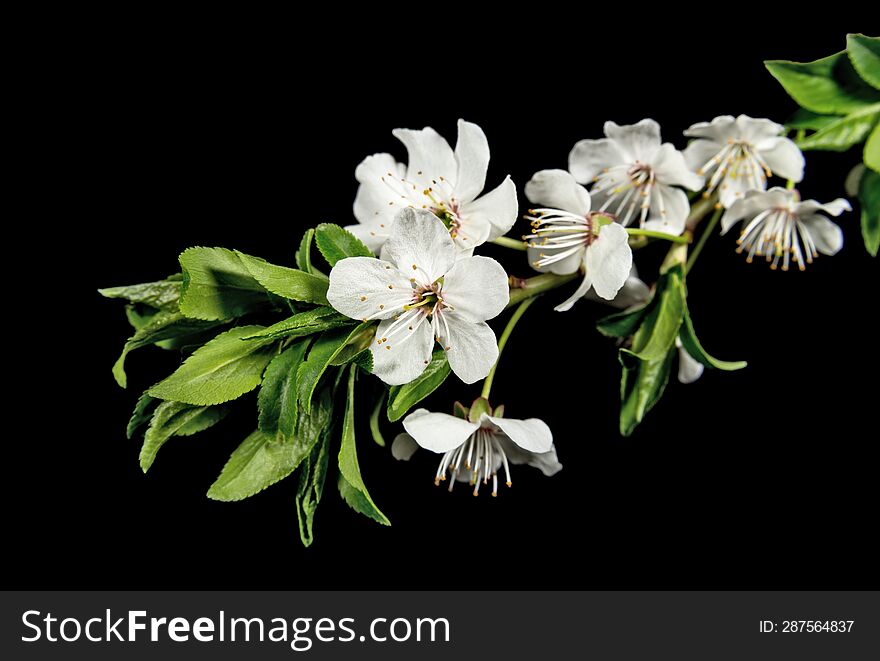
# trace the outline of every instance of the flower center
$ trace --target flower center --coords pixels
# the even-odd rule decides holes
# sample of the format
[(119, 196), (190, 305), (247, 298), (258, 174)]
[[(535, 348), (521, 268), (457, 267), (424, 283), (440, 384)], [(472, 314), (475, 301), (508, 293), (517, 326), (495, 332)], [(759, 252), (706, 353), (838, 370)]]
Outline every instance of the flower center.
[(755, 256), (764, 257), (771, 265), (771, 269), (777, 269), (781, 263), (782, 270), (788, 271), (791, 261), (795, 262), (801, 271), (805, 270), (807, 264), (811, 264), (818, 255), (814, 241), (807, 227), (791, 209), (783, 207), (776, 207), (764, 211), (756, 216), (744, 227), (738, 240), (737, 253), (747, 252), (747, 262), (751, 263)]
[(436, 485), (447, 479), (447, 471), (451, 476), (448, 491), (452, 491), (456, 481), (468, 481), (473, 488), (473, 495), (478, 496), (481, 483), (486, 486), (491, 479), (493, 497), (497, 496), (498, 479), (497, 471), (503, 465), (505, 472), (507, 487), (512, 486), (507, 455), (493, 430), (487, 427), (480, 427), (462, 445), (444, 454), (441, 460), (434, 480)]
[(638, 213), (640, 226), (645, 223), (654, 199), (656, 199), (661, 216), (665, 217), (667, 213), (662, 195), (655, 195), (657, 186), (656, 175), (649, 165), (637, 161), (633, 164), (625, 164), (607, 168), (594, 178), (595, 183), (592, 189), (593, 195), (600, 195), (606, 199), (598, 211), (612, 213), (625, 226), (629, 225)]
[(597, 239), (601, 225), (600, 219), (608, 215), (590, 211), (584, 216), (557, 209), (544, 208), (530, 210), (526, 219), (531, 222), (532, 234), (523, 236), (523, 240), (528, 242), (529, 247), (546, 250), (538, 253), (538, 259), (532, 263), (535, 268), (545, 267), (560, 261), (591, 245)]
[[(703, 196), (708, 197), (720, 186), (723, 190), (740, 179), (744, 180), (745, 186), (740, 187), (744, 190), (752, 188), (761, 190), (765, 189), (767, 178), (773, 174), (769, 167), (752, 144), (746, 141), (730, 138), (724, 147), (703, 165), (697, 172), (700, 176), (713, 172)], [(737, 191), (738, 197), (743, 193)]]
[[(434, 329), (434, 333), (439, 339), (438, 325), (442, 318), (441, 311), (452, 308), (443, 299), (441, 294), (443, 282), (442, 278), (429, 285), (417, 285), (415, 279), (412, 280), (413, 288), (412, 299), (410, 303), (403, 306), (401, 313), (396, 315), (392, 324), (383, 332), (382, 336), (376, 338), (376, 343), (388, 350), (403, 344), (411, 338), (424, 322), (430, 323)], [(413, 270), (418, 270), (415, 264)], [(446, 322), (443, 320), (444, 327)], [(448, 337), (448, 329), (446, 335)]]

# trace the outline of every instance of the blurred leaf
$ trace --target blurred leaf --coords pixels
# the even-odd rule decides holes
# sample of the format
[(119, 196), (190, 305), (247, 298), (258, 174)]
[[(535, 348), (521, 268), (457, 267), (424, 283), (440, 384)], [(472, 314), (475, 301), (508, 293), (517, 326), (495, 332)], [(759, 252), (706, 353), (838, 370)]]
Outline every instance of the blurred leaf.
[(876, 258), (880, 245), (880, 174), (873, 170), (866, 168), (861, 179), (859, 189), (859, 199), (861, 207), (861, 227), (864, 241), (867, 251)]
[(847, 39), (847, 51), (852, 64), (863, 80), (876, 89), (880, 90), (880, 37), (869, 37), (859, 34), (848, 34)]
[(859, 110), (828, 124), (823, 128), (796, 142), (802, 150), (816, 149), (821, 150), (844, 151), (865, 140), (880, 118), (880, 103), (876, 103)]

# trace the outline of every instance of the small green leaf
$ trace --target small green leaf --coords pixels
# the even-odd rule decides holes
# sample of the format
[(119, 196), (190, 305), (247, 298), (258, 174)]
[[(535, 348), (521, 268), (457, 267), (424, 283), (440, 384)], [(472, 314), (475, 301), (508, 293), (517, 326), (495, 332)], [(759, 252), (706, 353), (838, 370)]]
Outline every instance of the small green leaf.
[(346, 411), (343, 422), (342, 439), (338, 459), (340, 472), (338, 482), (338, 487), (341, 495), (352, 509), (384, 525), (390, 525), (390, 521), (374, 504), (362, 480), (357, 455), (354, 425), (354, 387), (357, 371), (353, 365), (349, 370)]
[(681, 267), (676, 265), (658, 280), (657, 291), (649, 311), (645, 315), (643, 322), (634, 335), (631, 353), (642, 360), (659, 360), (667, 355), (669, 348), (673, 346), (683, 320), (686, 306)]
[(848, 114), (879, 100), (877, 91), (864, 83), (854, 69), (844, 50), (833, 55), (808, 63), (801, 63), (779, 60), (764, 62), (767, 69), (780, 83), (789, 95), (802, 107), (819, 114)]
[(159, 450), (172, 436), (188, 436), (204, 430), (215, 424), (225, 416), (227, 410), (222, 407), (210, 406), (193, 406), (179, 402), (165, 401), (158, 405), (151, 419), (150, 425), (145, 435), (139, 459), (142, 470), (146, 473), (152, 465)]
[(356, 237), (338, 225), (325, 223), (318, 225), (315, 231), (315, 239), (319, 250), (331, 267), (335, 265), (339, 260), (349, 257), (359, 256), (368, 257), (374, 257), (373, 253)]
[(133, 413), (128, 423), (126, 431), (126, 437), (131, 439), (140, 427), (147, 423), (151, 419), (153, 406), (159, 401), (145, 392), (140, 397), (137, 402)]
[(196, 351), (169, 377), (149, 389), (149, 394), (160, 399), (177, 401), (197, 405), (220, 404), (234, 399), (256, 388), (260, 383), (263, 371), (273, 357), (273, 347), (265, 342), (242, 342), (242, 338), (261, 330), (260, 326), (241, 326), (219, 335)]
[(126, 342), (119, 358), (112, 368), (112, 372), (118, 384), (125, 389), (127, 385), (127, 379), (124, 368), (125, 360), (130, 352), (139, 348), (164, 341), (183, 338), (193, 338), (206, 331), (221, 325), (215, 322), (207, 322), (188, 318), (179, 312), (172, 312), (160, 311), (154, 315), (130, 338)]
[(237, 251), (235, 252), (254, 279), (267, 290), (281, 297), (297, 301), (324, 305), (328, 304), (326, 297), (329, 282), (325, 279), (299, 270), (272, 264), (260, 258), (251, 256)]
[(847, 39), (847, 51), (852, 64), (863, 80), (876, 89), (880, 91), (880, 37), (869, 37), (859, 34), (848, 34)]
[(859, 199), (861, 207), (861, 228), (864, 241), (867, 251), (876, 258), (880, 244), (880, 174), (872, 169), (866, 168), (862, 176), (859, 187)]
[(250, 340), (282, 339), (287, 338), (293, 339), (310, 335), (342, 326), (355, 325), (356, 321), (343, 315), (328, 307), (324, 306), (304, 312), (298, 313), (282, 321), (272, 325), (253, 335), (243, 339)]
[(108, 288), (97, 290), (101, 295), (108, 298), (118, 298), (160, 309), (174, 310), (177, 306), (182, 284), (180, 280), (174, 280), (166, 279), (166, 280), (127, 286)]
[(208, 498), (221, 501), (237, 501), (251, 496), (289, 476), (311, 452), (322, 432), (331, 423), (332, 403), (329, 393), (325, 391), (319, 399), (311, 415), (299, 415), (295, 438), (285, 440), (277, 435), (270, 435), (258, 430), (249, 435), (232, 454), (218, 478), (208, 491)]
[(269, 306), (270, 300), (265, 290), (250, 273), (235, 252), (224, 248), (211, 248), (195, 247), (184, 251), (179, 258), (184, 275), (180, 301), (180, 310), (188, 317), (207, 320), (230, 320)]
[(625, 311), (606, 316), (597, 322), (597, 328), (599, 332), (608, 337), (623, 338), (629, 337), (635, 333), (648, 311), (649, 305), (647, 304), (635, 310), (631, 311)]
[(723, 361), (716, 359), (707, 353), (702, 346), (697, 338), (689, 312), (685, 308), (684, 319), (679, 335), (682, 345), (689, 355), (702, 364), (707, 367), (713, 368), (726, 371), (733, 371), (745, 368), (748, 364), (744, 361)]
[(286, 439), (292, 437), (296, 427), (298, 408), (295, 385), (297, 370), (304, 359), (309, 343), (307, 339), (293, 344), (273, 359), (267, 368), (258, 395), (259, 429), (267, 434), (279, 434)]
[(864, 148), (863, 158), (865, 165), (876, 173), (880, 173), (880, 124), (877, 124), (874, 128), (869, 137)]
[(637, 426), (660, 399), (668, 382), (670, 371), (675, 349), (671, 347), (665, 355), (645, 361), (626, 349), (620, 349), (619, 359), (622, 366), (621, 391), (620, 434), (624, 436), (630, 436)]
[(400, 419), (416, 404), (423, 400), (440, 386), (450, 374), (451, 369), (446, 358), (445, 352), (438, 350), (433, 352), (432, 360), (421, 375), (409, 383), (401, 386), (394, 386), (390, 388), (387, 409), (387, 416), (390, 421), (394, 422)]
[(862, 142), (875, 126), (880, 118), (880, 103), (876, 103), (858, 110), (831, 123), (814, 133), (797, 142), (798, 146), (804, 150), (820, 150), (845, 151), (854, 145)]
[(303, 271), (314, 275), (311, 258), (311, 248), (315, 233), (314, 229), (310, 228), (304, 233), (295, 256), (295, 260), (298, 268)]
[(313, 448), (310, 454), (301, 464), (299, 476), (299, 482), (295, 501), (301, 539), (304, 546), (309, 547), (313, 541), (313, 526), (315, 513), (322, 496), (329, 460), (330, 434), (325, 431)]
[(377, 399), (370, 417), (369, 424), (373, 440), (381, 447), (386, 447), (386, 442), (380, 428), (380, 416), (387, 393), (384, 388)]
[(299, 402), (302, 409), (307, 412), (311, 409), (312, 396), (321, 378), (334, 359), (344, 348), (353, 335), (358, 334), (367, 324), (361, 324), (353, 330), (346, 328), (342, 328), (324, 332), (313, 344), (306, 359), (298, 369), (296, 383), (296, 388)]
[(803, 108), (799, 108), (791, 118), (786, 122), (786, 126), (790, 129), (799, 130), (797, 129), (816, 130), (822, 129), (827, 126), (844, 118), (846, 115), (837, 115), (817, 114)]

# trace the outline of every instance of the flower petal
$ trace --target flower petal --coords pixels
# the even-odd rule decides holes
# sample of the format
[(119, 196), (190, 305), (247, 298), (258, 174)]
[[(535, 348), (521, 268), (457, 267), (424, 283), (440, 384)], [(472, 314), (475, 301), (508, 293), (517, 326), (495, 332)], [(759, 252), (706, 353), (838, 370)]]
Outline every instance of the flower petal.
[(542, 420), (535, 418), (523, 420), (490, 416), (484, 416), (495, 425), (518, 446), (526, 451), (538, 453), (549, 451), (553, 446), (552, 431)]
[(465, 203), (474, 200), (484, 188), (490, 155), (488, 142), (484, 132), (478, 125), (459, 119), (458, 124), (458, 136), (454, 154), (457, 162), (457, 174), (455, 182), (455, 196), (460, 203)]
[(404, 178), (406, 166), (397, 162), (391, 154), (385, 153), (377, 153), (366, 157), (356, 168), (355, 173), (356, 180), (360, 183), (373, 183), (380, 182), (382, 178), (391, 175), (398, 178)]
[(747, 142), (760, 149), (760, 144), (766, 140), (780, 135), (783, 131), (784, 127), (766, 118), (753, 118), (746, 115), (739, 115), (736, 120), (736, 125), (739, 132), (739, 138)]
[(838, 198), (835, 200), (825, 204), (821, 204), (814, 200), (808, 200), (801, 202), (796, 205), (795, 211), (799, 216), (804, 217), (811, 215), (819, 211), (824, 212), (835, 217), (840, 215), (845, 211), (851, 211), (852, 207), (846, 199)]
[(739, 130), (736, 126), (736, 119), (730, 115), (717, 116), (710, 122), (700, 122), (694, 124), (682, 133), (687, 137), (704, 138), (719, 143), (725, 143), (729, 137), (739, 138)]
[(538, 469), (546, 476), (551, 476), (559, 472), (563, 468), (558, 459), (555, 446), (551, 446), (549, 451), (541, 453), (536, 453), (525, 451), (520, 448), (507, 437), (499, 435), (499, 439), (501, 443), (505, 453), (512, 464), (519, 465), (525, 464)]
[(509, 302), (509, 287), (507, 274), (501, 265), (494, 259), (482, 256), (473, 256), (467, 258), (459, 259), (444, 277), (441, 293), (444, 302), (452, 308), (456, 314), (471, 322), (480, 322), (493, 318), (502, 312)]
[(327, 294), (328, 302), (339, 312), (354, 319), (387, 319), (401, 311), (404, 306), (412, 301), (412, 287), (407, 277), (391, 263), (370, 257), (351, 257), (340, 260), (331, 270), (329, 278), (330, 282)]
[(592, 280), (592, 285), (597, 295), (605, 300), (613, 300), (630, 274), (632, 263), (632, 251), (628, 243), (629, 235), (623, 227), (616, 223), (612, 223), (602, 227), (598, 236), (586, 251), (586, 272)]
[(683, 384), (689, 384), (698, 380), (702, 375), (704, 371), (704, 365), (693, 358), (680, 344), (680, 340), (676, 339), (676, 344), (678, 347), (678, 381)]
[(453, 151), (446, 140), (431, 127), (427, 127), (421, 130), (401, 129), (396, 129), (391, 133), (404, 144), (408, 153), (407, 179), (418, 184), (424, 188), (429, 187), (434, 179), (439, 181), (441, 177), (454, 186), (458, 168)]
[(487, 240), (492, 240), (506, 234), (516, 222), (518, 213), (518, 203), (515, 185), (508, 175), (500, 185), (488, 193), (473, 201), (462, 205), (460, 213), (463, 228), (466, 232), (469, 226), (474, 223), (488, 226), (488, 235), (477, 243), (476, 237), (469, 242), (469, 248), (479, 245)]
[(744, 219), (750, 219), (759, 213), (773, 207), (786, 207), (790, 204), (793, 193), (780, 187), (774, 187), (767, 191), (750, 190), (746, 192), (742, 198), (734, 201), (727, 209), (721, 219), (722, 234), (726, 233), (733, 225)]
[(792, 140), (782, 137), (774, 137), (764, 141), (759, 148), (761, 157), (773, 173), (780, 177), (798, 182), (803, 179), (805, 163), (804, 155)]
[(590, 212), (591, 204), (589, 192), (577, 183), (572, 175), (568, 171), (557, 169), (541, 170), (534, 174), (525, 187), (526, 196), (533, 204), (545, 207), (558, 209), (585, 216)]
[(799, 218), (804, 225), (805, 225), (819, 252), (826, 255), (834, 255), (842, 248), (844, 239), (842, 231), (839, 226), (834, 223), (824, 216), (819, 214)]
[(391, 446), (391, 452), (393, 457), (397, 460), (404, 461), (408, 461), (418, 449), (418, 445), (413, 437), (406, 433), (400, 433), (395, 438)]
[(424, 409), (418, 409), (404, 418), (403, 425), (405, 429), (422, 448), (439, 453), (444, 453), (461, 446), (480, 425), (448, 414), (430, 412)]
[(627, 161), (615, 141), (606, 138), (597, 140), (587, 139), (577, 142), (569, 154), (569, 170), (576, 181), (584, 184), (591, 183), (604, 169), (623, 164)]
[(588, 272), (584, 276), (579, 286), (571, 296), (562, 303), (554, 307), (554, 311), (567, 311), (581, 298), (585, 296), (592, 286), (592, 281)]
[(454, 312), (445, 311), (438, 316), (433, 328), (445, 352), (452, 371), (464, 382), (469, 384), (485, 378), (498, 358), (497, 340), (493, 331), (485, 322), (472, 323)]
[(659, 123), (651, 119), (643, 119), (635, 124), (622, 126), (611, 121), (605, 122), (604, 129), (606, 137), (615, 140), (626, 162), (633, 163), (637, 161), (644, 163), (650, 163), (655, 153), (661, 144), (661, 136)]
[(379, 325), (376, 331), (376, 339), (371, 345), (373, 360), (373, 373), (388, 385), (403, 385), (418, 377), (425, 370), (431, 359), (434, 342), (430, 323), (426, 320), (411, 324), (412, 330), (396, 328), (399, 331), (389, 337), (388, 329), (395, 323), (395, 319), (384, 319)]
[(407, 273), (412, 272), (412, 277), (416, 277), (420, 284), (431, 284), (446, 273), (455, 262), (456, 248), (447, 228), (440, 219), (430, 212), (420, 209), (411, 209), (407, 208), (399, 212), (395, 219), (393, 231), (383, 248), (383, 256)]
[(644, 229), (662, 232), (678, 236), (684, 232), (690, 207), (686, 194), (680, 189), (661, 184), (657, 186), (655, 192), (651, 197), (651, 203), (649, 219), (643, 225)]
[(701, 171), (708, 171), (711, 166), (711, 160), (721, 151), (722, 147), (719, 143), (712, 140), (704, 139), (697, 139), (690, 142), (683, 152), (684, 159), (689, 168), (698, 173)]
[(345, 229), (362, 241), (374, 254), (378, 254), (390, 234), (390, 229), (393, 225), (393, 218), (385, 222), (374, 221), (345, 226)]
[(646, 303), (650, 295), (650, 288), (638, 276), (635, 265), (634, 264), (623, 286), (618, 292), (614, 299), (610, 301), (601, 298), (592, 290), (586, 293), (584, 298), (588, 300), (604, 303), (623, 310)]
[(703, 185), (704, 179), (691, 170), (682, 154), (671, 143), (664, 143), (655, 154), (651, 162), (651, 166), (655, 173), (658, 181), (663, 184), (677, 186), (682, 186), (693, 191), (699, 190)]
[[(411, 204), (409, 197), (401, 200), (401, 194), (409, 194), (409, 188), (403, 185), (399, 180), (405, 176), (405, 165), (396, 162), (390, 154), (380, 153), (366, 157), (356, 168), (355, 177), (360, 184), (354, 201), (353, 212), (356, 219), (360, 222), (368, 225), (381, 223), (388, 226), (380, 233), (387, 235), (387, 231), (393, 222), (394, 215), (402, 208)], [(373, 238), (373, 244), (378, 240)]]

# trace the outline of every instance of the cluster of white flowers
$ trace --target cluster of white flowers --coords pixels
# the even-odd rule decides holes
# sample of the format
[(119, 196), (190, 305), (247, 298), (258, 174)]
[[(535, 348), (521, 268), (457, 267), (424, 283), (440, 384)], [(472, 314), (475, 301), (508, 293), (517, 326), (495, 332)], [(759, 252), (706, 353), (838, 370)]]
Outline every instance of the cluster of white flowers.
[[(793, 185), (803, 179), (804, 157), (794, 143), (782, 135), (783, 127), (767, 119), (722, 116), (690, 127), (684, 135), (693, 139), (683, 152), (662, 141), (659, 124), (648, 118), (627, 127), (607, 121), (602, 139), (578, 141), (569, 154), (568, 169), (539, 170), (525, 185), (525, 195), (535, 207), (528, 212), (532, 230), (524, 239), (532, 268), (559, 275), (582, 274), (580, 285), (556, 310), (567, 311), (582, 297), (597, 298), (621, 308), (646, 302), (650, 290), (636, 275), (629, 235), (636, 233), (679, 236), (687, 231), (691, 207), (686, 189), (724, 207), (722, 232), (743, 221), (738, 250), (787, 269), (792, 261), (801, 269), (819, 253), (835, 254), (843, 244), (840, 229), (819, 211), (837, 216), (850, 205), (842, 198), (825, 205), (800, 199)], [(490, 155), (487, 138), (479, 126), (460, 119), (455, 150), (433, 129), (393, 131), (409, 153), (406, 166), (385, 152), (369, 156), (355, 169), (359, 187), (353, 208), (358, 224), (346, 227), (379, 257), (352, 257), (339, 261), (331, 271), (328, 300), (337, 311), (358, 320), (379, 320), (371, 346), (374, 374), (392, 386), (416, 380), (429, 363), (436, 343), (445, 351), (452, 371), (467, 384), (486, 378), (499, 356), (496, 337), (486, 322), (500, 314), (509, 303), (509, 276), (495, 259), (473, 255), (474, 249), (511, 231), (518, 214), (516, 187), (509, 177), (483, 196)], [(443, 455), (435, 479), (468, 480), (475, 488), (491, 480), (493, 496), (497, 491), (497, 472), (503, 466), (510, 485), (509, 463), (528, 463), (551, 475), (560, 469), (549, 428), (542, 421), (505, 419), (482, 398), (472, 405), (468, 419), (418, 409), (404, 419), (405, 432), (394, 441), (394, 456), (407, 460), (417, 445)], [(703, 367), (680, 348), (679, 380), (690, 383), (700, 377)], [(766, 188), (773, 175), (789, 180), (790, 188)]]

